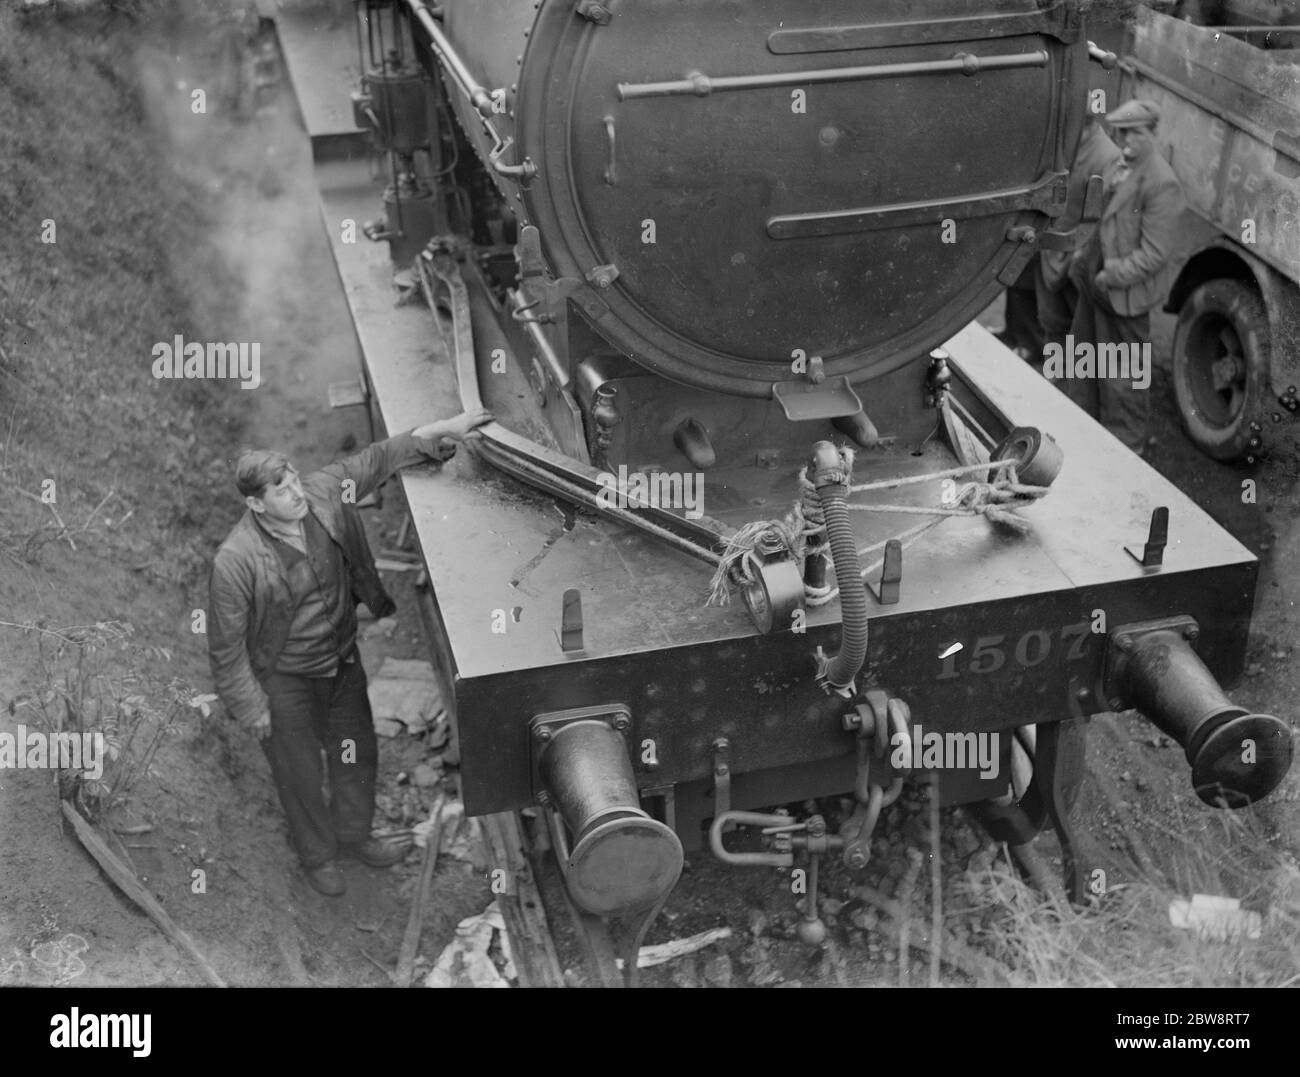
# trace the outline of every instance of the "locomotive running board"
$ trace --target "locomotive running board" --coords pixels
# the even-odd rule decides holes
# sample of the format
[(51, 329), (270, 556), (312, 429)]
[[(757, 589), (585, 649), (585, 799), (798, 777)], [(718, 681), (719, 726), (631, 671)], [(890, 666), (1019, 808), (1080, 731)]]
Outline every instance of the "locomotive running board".
[[(624, 508), (600, 497), (610, 489), (600, 480), (601, 472), (510, 431), (496, 421), (479, 427), (475, 447), (492, 466), (526, 483), (598, 513), (604, 513), (716, 568), (721, 561), (720, 551), (732, 530), (721, 527), (716, 531), (654, 506), (629, 506)], [(449, 252), (437, 248), (437, 241), (416, 260), (422, 287), (431, 311), (437, 311), (431, 275), (444, 287), (451, 318), (450, 335), (444, 334), (444, 343), (452, 357), (462, 409), (468, 411), (482, 407), (467, 288), (458, 264)]]

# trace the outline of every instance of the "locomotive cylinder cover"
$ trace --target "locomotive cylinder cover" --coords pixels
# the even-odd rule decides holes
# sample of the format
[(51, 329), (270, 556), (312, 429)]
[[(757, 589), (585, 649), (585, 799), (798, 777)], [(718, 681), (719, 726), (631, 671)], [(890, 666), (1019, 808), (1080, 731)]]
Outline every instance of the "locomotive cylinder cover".
[[(570, 0), (445, 0), (442, 27), (469, 72), (501, 102), (485, 120), (448, 79), (449, 101), (486, 164), (494, 147), (511, 139), (500, 163), (535, 165), (536, 175), (492, 174), (513, 211), (538, 230), (552, 275), (574, 281), (573, 303), (615, 348), (663, 376), (703, 389), (767, 398), (776, 384), (798, 379), (798, 356), (822, 356), (827, 379), (846, 375), (855, 384), (908, 364), (972, 320), (1023, 268), (1033, 251), (1033, 235), (1064, 210), (1065, 183), (1086, 104), (1087, 54), (1077, 0), (823, 0), (814, 5), (786, 0), (612, 1), (602, 22), (583, 17)], [(607, 288), (591, 283), (598, 266), (618, 273)]]

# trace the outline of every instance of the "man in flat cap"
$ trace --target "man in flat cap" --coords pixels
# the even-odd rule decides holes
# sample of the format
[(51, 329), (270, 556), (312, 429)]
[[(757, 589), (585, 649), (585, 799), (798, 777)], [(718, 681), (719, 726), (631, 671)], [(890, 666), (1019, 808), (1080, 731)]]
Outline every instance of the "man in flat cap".
[[(404, 854), (371, 838), (378, 751), (363, 669), (356, 649), (358, 601), (377, 617), (389, 616), (396, 608), (380, 581), (356, 505), (398, 469), (428, 460), (445, 461), (459, 441), (492, 417), (481, 408), (395, 436), (301, 478), (284, 454), (263, 450), (244, 451), (236, 463), (236, 485), (248, 509), (216, 553), (211, 578), (209, 629), (210, 663), (218, 695), (232, 717), (257, 734), (265, 751), (299, 859), (312, 887), (332, 897), (344, 893), (345, 882), (334, 858), (346, 855), (374, 867), (389, 867)], [(323, 796), (323, 748), (331, 793), (328, 807)]]
[[(1071, 328), (1075, 343), (1122, 345), (1134, 364), (1138, 349), (1150, 343), (1150, 311), (1166, 300), (1177, 260), (1180, 222), (1186, 204), (1179, 181), (1157, 148), (1155, 135), (1160, 113), (1153, 101), (1139, 99), (1128, 102), (1105, 117), (1122, 155), (1106, 169), (1103, 211), (1094, 240), (1072, 258), (1070, 273), (1081, 294)], [(1106, 378), (1099, 369), (1096, 377), (1063, 382), (1065, 392), (1140, 456), (1145, 450), (1150, 410), (1149, 386), (1135, 387), (1131, 377)]]

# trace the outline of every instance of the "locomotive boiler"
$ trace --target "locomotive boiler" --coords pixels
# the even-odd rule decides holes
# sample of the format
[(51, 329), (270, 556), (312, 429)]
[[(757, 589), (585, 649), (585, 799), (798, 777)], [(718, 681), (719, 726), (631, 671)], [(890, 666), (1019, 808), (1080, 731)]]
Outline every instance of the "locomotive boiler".
[[(1292, 732), (1283, 721), (1234, 706), (1219, 687), (1242, 669), (1258, 563), (1246, 549), (972, 321), (1041, 248), (1067, 249), (1098, 188), (1071, 194), (1066, 183), (1085, 109), (1091, 48), (1079, 0), (826, 0), (813, 6), (781, 0), (443, 0), (360, 0), (355, 26), (362, 71), (346, 122), (342, 70), (326, 80), (310, 22), (283, 38), (315, 150), (327, 226), (366, 361), (366, 394), (389, 430), (404, 429), (433, 410), (487, 404), (497, 417), (453, 465), (401, 478), (430, 582), (421, 609), (456, 727), (465, 810), (476, 815), (539, 807), (549, 822), (572, 901), (587, 914), (623, 920), (634, 946), (678, 879), (684, 852), (707, 846), (727, 863), (790, 866), (797, 855), (866, 865), (880, 814), (911, 770), (938, 769), (942, 802), (971, 804), (995, 837), (1022, 848), (1047, 821), (1059, 833), (1072, 895), (1082, 879), (1067, 816), (1089, 714), (1135, 706), (1185, 748), (1195, 791), (1206, 803), (1236, 808), (1268, 794), (1290, 766)], [(823, 821), (757, 811), (831, 795), (851, 795), (857, 807), (835, 833)], [(380, 202), (369, 164), (382, 159), (383, 211), (365, 230), (388, 246), (350, 243), (347, 230)], [(969, 754), (921, 750), (933, 736)], [(818, 939), (814, 893), (805, 936)], [(975, 766), (975, 739), (996, 749)]]

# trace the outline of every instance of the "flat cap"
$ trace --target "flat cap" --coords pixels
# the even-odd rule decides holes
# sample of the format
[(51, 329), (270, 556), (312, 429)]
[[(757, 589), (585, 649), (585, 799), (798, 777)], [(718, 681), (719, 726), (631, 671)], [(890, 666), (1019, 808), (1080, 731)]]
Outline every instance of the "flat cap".
[(1147, 99), (1135, 99), (1127, 102), (1105, 116), (1106, 123), (1113, 128), (1122, 128), (1143, 126), (1157, 123), (1160, 118), (1159, 108), (1154, 102)]

